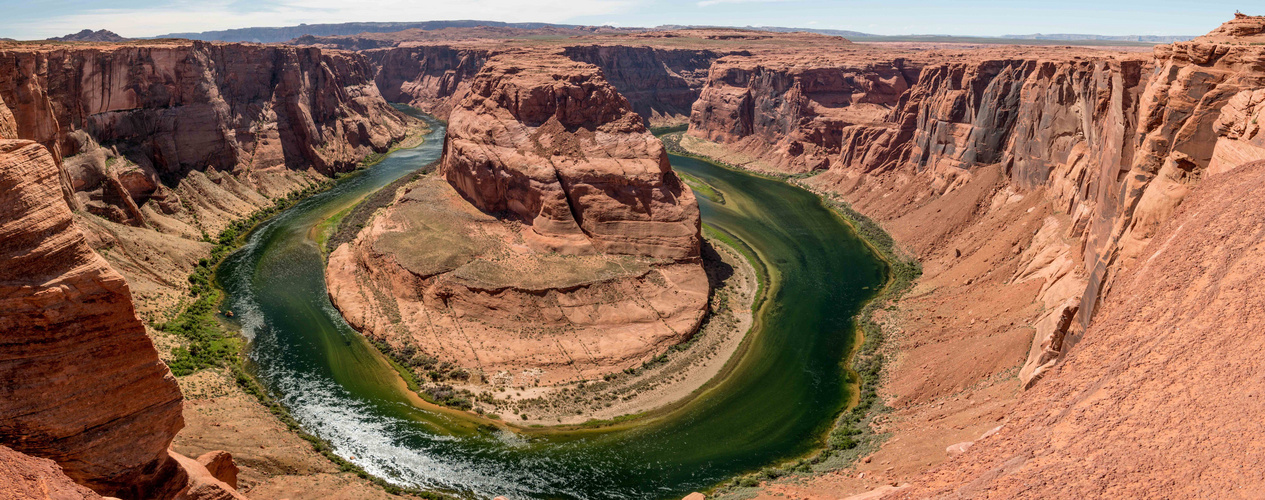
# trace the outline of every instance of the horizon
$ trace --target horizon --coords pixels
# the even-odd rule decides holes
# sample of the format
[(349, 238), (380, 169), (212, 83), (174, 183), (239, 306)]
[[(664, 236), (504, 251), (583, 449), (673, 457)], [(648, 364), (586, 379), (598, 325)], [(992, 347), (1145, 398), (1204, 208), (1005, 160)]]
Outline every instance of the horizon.
[(234, 29), (362, 22), (411, 22), (467, 20), (648, 28), (667, 25), (747, 27), (776, 27), (854, 31), (881, 36), (934, 35), (965, 37), (998, 37), (1008, 35), (1059, 34), (1114, 36), (1197, 36), (1214, 29), (1244, 7), (1243, 2), (1218, 1), (1197, 5), (1184, 2), (1098, 1), (1077, 0), (1039, 6), (1009, 4), (995, 0), (952, 1), (914, 0), (898, 6), (876, 1), (738, 0), (698, 0), (684, 3), (661, 0), (535, 0), (531, 1), (475, 0), (458, 5), (423, 5), (402, 0), (381, 0), (350, 6), (341, 1), (317, 0), (298, 3), (292, 0), (214, 0), (197, 3), (189, 0), (128, 0), (113, 2), (91, 2), (80, 0), (55, 0), (37, 3), (2, 0), (0, 4), (9, 15), (0, 26), (0, 37), (22, 40), (40, 40), (88, 30), (108, 30), (128, 38), (145, 38), (177, 33), (193, 33)]

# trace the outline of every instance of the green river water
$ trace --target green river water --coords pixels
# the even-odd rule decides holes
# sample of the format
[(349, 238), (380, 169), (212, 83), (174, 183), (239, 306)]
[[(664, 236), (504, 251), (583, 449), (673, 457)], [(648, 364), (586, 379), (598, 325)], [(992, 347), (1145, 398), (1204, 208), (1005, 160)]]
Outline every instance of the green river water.
[(670, 413), (646, 422), (613, 430), (519, 433), (482, 426), (453, 414), (422, 410), (411, 404), (394, 370), (366, 340), (347, 325), (329, 302), (324, 282), (322, 253), (310, 236), (312, 227), (394, 180), (440, 157), (444, 125), (426, 117), (434, 129), (422, 146), (393, 153), (379, 164), (341, 181), (334, 189), (308, 198), (255, 229), (244, 247), (223, 262), (217, 274), (243, 332), (251, 341), (249, 356), (252, 370), (307, 430), (329, 441), (339, 455), (394, 483), (449, 492), (462, 497), (557, 498), (678, 498), (691, 491), (709, 488), (731, 477), (809, 453), (822, 445), (825, 434), (848, 400), (845, 356), (855, 342), (853, 316), (885, 281), (888, 269), (843, 221), (810, 192), (790, 185), (673, 154), (672, 167), (701, 179), (723, 194), (723, 204), (698, 196), (704, 222), (744, 241), (767, 266), (770, 280), (748, 347), (725, 379)]

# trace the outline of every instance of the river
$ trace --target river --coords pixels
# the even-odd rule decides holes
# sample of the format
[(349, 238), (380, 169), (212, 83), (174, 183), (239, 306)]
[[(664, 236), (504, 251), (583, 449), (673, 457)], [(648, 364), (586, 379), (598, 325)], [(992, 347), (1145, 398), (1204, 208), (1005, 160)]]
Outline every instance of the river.
[(615, 430), (513, 433), (444, 412), (425, 411), (409, 403), (395, 371), (367, 341), (345, 323), (326, 295), (321, 251), (311, 237), (312, 227), (393, 181), (435, 160), (441, 154), (444, 126), (421, 114), (434, 129), (421, 146), (395, 152), (369, 169), (341, 180), (333, 189), (308, 198), (256, 228), (243, 247), (220, 266), (217, 279), (228, 295), (226, 306), (250, 342), (249, 367), (308, 431), (329, 441), (339, 455), (393, 483), (445, 491), (463, 497), (638, 499), (678, 498), (691, 491), (708, 488), (731, 477), (807, 453), (821, 446), (826, 432), (847, 401), (845, 356), (855, 339), (853, 316), (885, 281), (888, 268), (816, 195), (788, 184), (685, 157), (671, 155), (673, 168), (693, 175), (723, 193), (723, 204), (698, 196), (704, 223), (742, 239), (768, 267), (770, 280), (748, 347), (726, 379), (669, 414), (641, 424)]

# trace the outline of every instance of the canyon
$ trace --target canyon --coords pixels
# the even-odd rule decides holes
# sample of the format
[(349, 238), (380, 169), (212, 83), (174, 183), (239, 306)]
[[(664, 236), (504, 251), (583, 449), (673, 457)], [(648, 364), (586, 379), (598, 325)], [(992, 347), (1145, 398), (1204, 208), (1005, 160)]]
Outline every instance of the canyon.
[[(923, 273), (896, 306), (876, 313), (886, 337), (882, 398), (889, 411), (866, 417), (878, 440), (851, 469), (762, 482), (755, 495), (928, 497), (1136, 495), (1243, 496), (1264, 480), (1242, 466), (1262, 454), (1256, 442), (1240, 439), (1261, 416), (1251, 382), (1262, 375), (1253, 359), (1260, 207), (1252, 193), (1262, 180), (1265, 140), (1258, 122), (1265, 108), (1265, 18), (1240, 15), (1202, 38), (1136, 51), (1058, 47), (853, 44), (839, 37), (716, 29), (580, 34), (552, 38), (420, 32), (301, 39), (288, 46), (155, 41), (77, 46), (0, 45), (0, 152), (3, 345), (0, 366), (9, 396), (0, 400), (0, 467), (48, 479), (73, 496), (170, 497), (205, 487), (236, 496), (228, 478), (168, 447), (214, 451), (213, 418), (198, 417), (196, 446), (177, 435), (191, 408), (160, 358), (181, 342), (141, 323), (167, 317), (190, 291), (183, 277), (211, 252), (210, 237), (283, 196), (315, 186), (418, 133), (422, 126), (386, 103), (404, 102), (450, 121), (440, 170), (401, 188), (354, 240), (331, 251), (326, 279), (331, 297), (351, 325), (395, 349), (410, 347), (488, 379), (509, 376), (510, 386), (588, 380), (636, 366), (689, 336), (703, 318), (709, 288), (700, 263), (699, 208), (646, 126), (687, 125), (678, 147), (747, 170), (783, 177), (877, 221)], [(261, 456), (244, 475), (261, 498), (312, 479), (266, 473)], [(65, 405), (31, 395), (64, 395)]]

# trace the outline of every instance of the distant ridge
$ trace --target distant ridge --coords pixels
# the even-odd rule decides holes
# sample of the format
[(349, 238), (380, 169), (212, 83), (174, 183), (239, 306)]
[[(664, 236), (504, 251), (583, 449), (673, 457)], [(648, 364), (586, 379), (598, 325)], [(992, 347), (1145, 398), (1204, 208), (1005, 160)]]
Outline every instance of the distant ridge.
[(308, 35), (315, 36), (344, 36), (365, 33), (386, 33), (411, 29), (434, 30), (446, 28), (503, 27), (528, 29), (551, 28), (580, 28), (580, 25), (573, 25), (527, 22), (519, 23), (473, 20), (449, 20), (445, 21), (403, 22), (363, 22), (328, 24), (301, 24), (297, 26), (281, 27), (253, 27), (216, 31), (172, 33), (153, 38), (181, 38), (206, 41), (268, 43), (285, 42)]
[(1011, 39), (1040, 40), (1077, 41), (1122, 41), (1156, 43), (1169, 43), (1192, 40), (1196, 36), (1172, 35), (1122, 35), (1118, 36), (1085, 34), (1044, 34), (1039, 33), (1023, 35), (1003, 35), (1002, 38)]
[(97, 31), (93, 31), (89, 29), (85, 29), (79, 32), (59, 37), (48, 38), (47, 41), (69, 41), (92, 42), (120, 42), (130, 40), (111, 31), (103, 29)]
[(694, 29), (707, 29), (712, 28), (733, 29), (733, 28), (782, 33), (801, 32), (806, 32), (827, 35), (849, 37), (875, 37), (879, 35), (847, 30), (803, 28), (768, 26), (747, 26), (743, 27), (731, 26), (689, 25), (661, 25), (652, 29), (657, 30)]
[[(363, 33), (391, 33), (410, 29), (437, 30), (448, 28), (474, 28), (479, 27), (533, 29), (551, 28), (558, 29), (584, 29), (582, 25), (530, 22), (514, 23), (478, 20), (444, 20), (413, 22), (366, 22), (319, 24), (304, 24), (282, 27), (251, 27), (216, 31), (171, 33), (152, 38), (181, 38), (208, 41), (269, 43), (285, 43), (305, 36), (318, 37), (357, 35)], [(1192, 36), (1139, 35), (1045, 34), (990, 36), (912, 35), (880, 35), (848, 30), (767, 26), (747, 26), (743, 27), (696, 25), (663, 25), (652, 28), (625, 28), (630, 31), (645, 30), (651, 31), (681, 29), (733, 28), (780, 33), (805, 32), (844, 37), (856, 42), (935, 42), (993, 44), (1012, 44), (1025, 42), (1038, 45), (1062, 44), (1069, 45), (1145, 45), (1190, 40)]]
[(1127, 35), (1120, 36), (1081, 34), (1042, 34), (991, 36), (966, 36), (935, 34), (883, 35), (847, 30), (766, 26), (751, 26), (739, 27), (696, 25), (663, 25), (652, 29), (656, 30), (683, 29), (736, 28), (780, 33), (797, 32), (805, 32), (844, 37), (855, 42), (919, 42), (989, 44), (1018, 44), (1021, 40), (1036, 45), (1148, 45), (1191, 40), (1194, 36), (1173, 36)]

